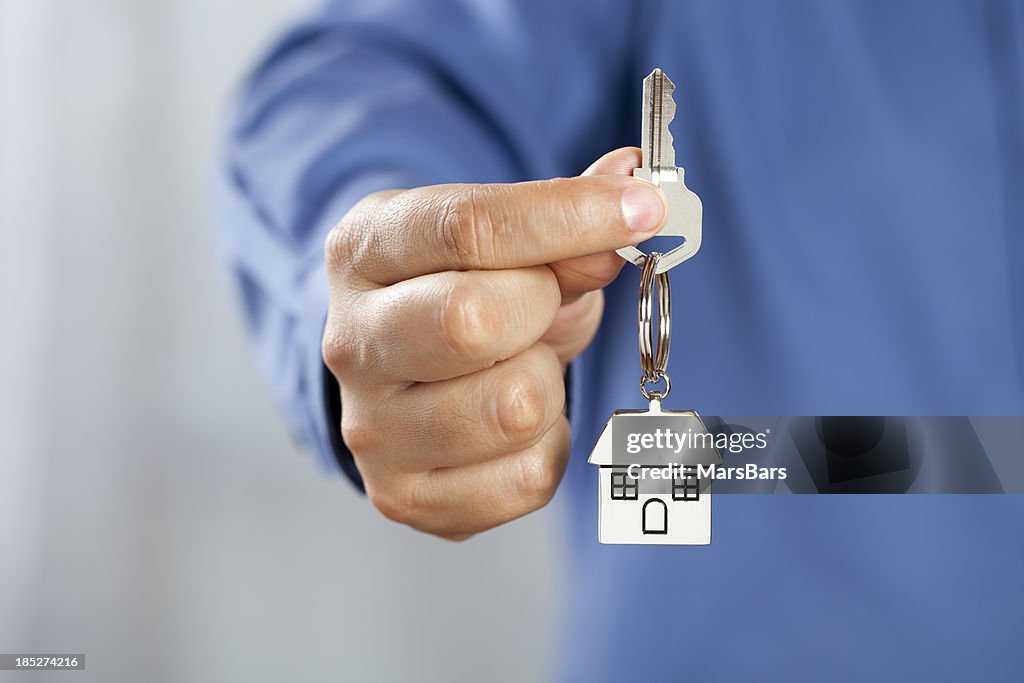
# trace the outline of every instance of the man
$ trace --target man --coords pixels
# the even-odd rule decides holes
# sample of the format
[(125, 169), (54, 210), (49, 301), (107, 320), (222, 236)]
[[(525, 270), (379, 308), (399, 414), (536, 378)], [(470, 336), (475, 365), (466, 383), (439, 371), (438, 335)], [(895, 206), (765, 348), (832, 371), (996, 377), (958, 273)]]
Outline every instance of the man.
[(563, 677), (572, 680), (1020, 680), (1024, 659), (1017, 640), (1024, 629), (1024, 505), (1016, 496), (731, 496), (715, 508), (715, 543), (708, 548), (601, 546), (596, 542), (596, 478), (585, 458), (612, 410), (639, 406), (635, 324), (638, 271), (612, 251), (654, 234), (666, 219), (660, 192), (628, 176), (638, 161), (637, 142), (640, 80), (657, 65), (677, 82), (676, 157), (704, 205), (704, 244), (698, 256), (673, 271), (675, 326), (672, 405), (712, 414), (1021, 414), (1024, 410), (1024, 199), (1024, 8), (1018, 2), (449, 2), (331, 3), (284, 38), (250, 78), (234, 120), (221, 196), (230, 263), (240, 285), (253, 340), (291, 425), (311, 450), (358, 482), (384, 515), (432, 534), (459, 540), (535, 510), (559, 490), (570, 513), (571, 557)]

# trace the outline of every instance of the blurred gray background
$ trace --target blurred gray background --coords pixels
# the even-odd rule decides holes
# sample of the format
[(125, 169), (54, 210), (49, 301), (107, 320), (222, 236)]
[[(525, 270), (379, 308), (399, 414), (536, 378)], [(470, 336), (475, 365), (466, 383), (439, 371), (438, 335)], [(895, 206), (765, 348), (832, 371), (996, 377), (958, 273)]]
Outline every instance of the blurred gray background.
[(559, 555), (553, 512), (543, 512), (461, 545), (428, 538), (379, 518), (345, 481), (325, 475), (294, 447), (252, 365), (217, 254), (209, 190), (224, 112), (233, 88), (274, 33), (307, 8), (302, 0), (184, 0), (152, 2), (133, 0), (0, 0), (0, 524), (0, 652), (86, 652), (85, 673), (0, 673), (0, 681), (379, 681), (544, 680), (552, 656)]

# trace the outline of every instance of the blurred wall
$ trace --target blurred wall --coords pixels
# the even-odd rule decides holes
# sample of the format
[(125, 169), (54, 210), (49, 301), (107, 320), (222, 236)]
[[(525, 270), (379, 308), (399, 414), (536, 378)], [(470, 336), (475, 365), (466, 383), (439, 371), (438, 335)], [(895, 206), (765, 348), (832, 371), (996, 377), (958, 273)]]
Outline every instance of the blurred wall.
[(374, 681), (543, 680), (550, 662), (559, 555), (551, 512), (544, 512), (461, 545), (438, 541), (382, 520), (344, 481), (323, 475), (293, 447), (250, 360), (217, 255), (208, 192), (221, 123), (231, 89), (276, 31), (306, 8), (297, 0), (139, 2), (135, 0), (0, 0), (0, 603), (0, 652), (86, 652), (86, 673), (0, 674), (2, 681), (226, 681), (335, 680)]

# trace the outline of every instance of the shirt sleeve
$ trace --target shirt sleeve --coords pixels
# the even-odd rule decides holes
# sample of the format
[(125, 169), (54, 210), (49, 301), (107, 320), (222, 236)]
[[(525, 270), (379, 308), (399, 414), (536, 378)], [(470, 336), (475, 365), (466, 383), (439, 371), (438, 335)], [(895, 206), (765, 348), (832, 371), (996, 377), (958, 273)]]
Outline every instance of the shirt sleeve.
[(578, 173), (594, 158), (615, 145), (625, 80), (629, 17), (628, 3), (533, 0), (473, 2), (467, 0), (370, 2), (347, 0), (325, 4), (313, 17), (285, 33), (244, 83), (230, 119), (225, 153), (217, 179), (217, 211), (226, 262), (240, 298), (248, 333), (259, 363), (297, 440), (328, 469), (344, 471), (359, 484), (358, 474), (339, 434), (340, 410), (337, 387), (321, 360), (321, 339), (328, 306), (322, 243), (328, 231), (360, 197), (378, 190), (448, 182), (508, 182)]

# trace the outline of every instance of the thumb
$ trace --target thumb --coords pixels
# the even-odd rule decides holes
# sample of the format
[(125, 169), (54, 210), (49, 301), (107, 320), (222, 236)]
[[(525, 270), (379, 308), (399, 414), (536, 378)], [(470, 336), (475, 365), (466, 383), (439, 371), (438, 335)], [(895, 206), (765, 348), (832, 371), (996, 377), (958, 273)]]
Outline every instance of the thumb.
[[(556, 276), (562, 293), (562, 304), (571, 304), (588, 292), (601, 289), (615, 279), (626, 261), (613, 251), (564, 260), (549, 264)], [(627, 147), (615, 150), (606, 154), (593, 163), (582, 175), (586, 176), (601, 175), (630, 175), (634, 169), (641, 165), (641, 149), (634, 147)]]
[[(562, 304), (552, 324), (542, 339), (554, 349), (564, 365), (588, 347), (599, 325), (603, 311), (603, 294), (600, 290), (615, 279), (625, 262), (617, 253), (611, 251), (561, 261), (548, 265), (556, 275), (562, 294)], [(588, 168), (582, 175), (628, 175), (641, 164), (641, 152), (637, 147), (617, 149), (603, 156)]]

